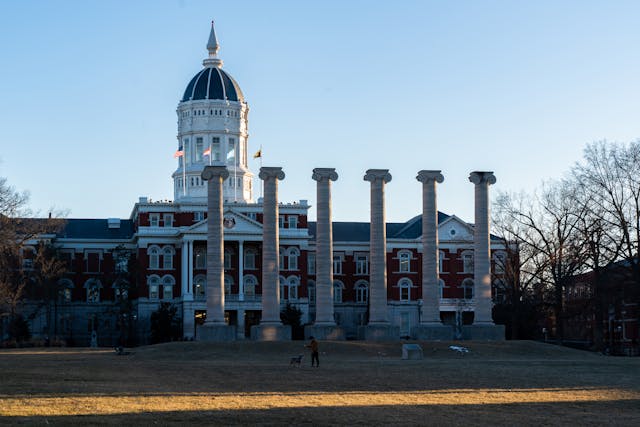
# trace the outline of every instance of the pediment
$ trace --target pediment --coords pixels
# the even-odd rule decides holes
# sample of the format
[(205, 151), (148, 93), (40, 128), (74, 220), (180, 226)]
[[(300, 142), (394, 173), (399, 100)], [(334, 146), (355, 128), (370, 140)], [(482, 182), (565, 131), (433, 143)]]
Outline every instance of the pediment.
[(442, 241), (457, 241), (461, 240), (466, 241), (473, 241), (473, 227), (454, 215), (446, 219), (446, 220), (439, 224), (438, 230), (439, 240)]
[[(225, 209), (223, 216), (223, 230), (225, 235), (246, 234), (256, 234), (261, 235), (263, 230), (262, 224), (234, 211), (231, 209)], [(184, 234), (207, 234), (207, 220), (205, 219), (190, 227)]]

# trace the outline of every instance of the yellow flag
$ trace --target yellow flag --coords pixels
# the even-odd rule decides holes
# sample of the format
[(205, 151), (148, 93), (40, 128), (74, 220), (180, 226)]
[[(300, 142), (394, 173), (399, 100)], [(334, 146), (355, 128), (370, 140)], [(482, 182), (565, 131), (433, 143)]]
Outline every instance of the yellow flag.
[(260, 148), (253, 156), (253, 158), (258, 158), (262, 157), (262, 153)]

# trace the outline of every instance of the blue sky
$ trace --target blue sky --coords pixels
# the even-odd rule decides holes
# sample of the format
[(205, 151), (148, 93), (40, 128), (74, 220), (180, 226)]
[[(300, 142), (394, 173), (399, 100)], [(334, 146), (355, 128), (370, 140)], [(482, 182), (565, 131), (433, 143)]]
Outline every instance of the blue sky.
[[(628, 141), (640, 138), (640, 25), (640, 1), (396, 1), (179, 1), (7, 1), (0, 3), (0, 54), (3, 62), (0, 83), (0, 174), (18, 189), (31, 191), (31, 206), (45, 214), (50, 207), (69, 209), (69, 217), (128, 217), (137, 198), (173, 199), (171, 175), (175, 168), (176, 106), (190, 78), (202, 67), (211, 18), (215, 20), (224, 68), (238, 81), (249, 104), (250, 152), (263, 146), (264, 166), (282, 166), (288, 176), (280, 185), (280, 201), (308, 200), (315, 205), (315, 182), (310, 179), (313, 167), (335, 167), (341, 176), (333, 187), (334, 220), (369, 220), (369, 186), (362, 178), (367, 168), (389, 168), (394, 179), (387, 186), (387, 220), (404, 221), (421, 212), (421, 190), (415, 174), (422, 169), (442, 169), (446, 181), (439, 188), (439, 209), (473, 222), (473, 187), (467, 178), (471, 170), (494, 170), (498, 181), (492, 191), (532, 190), (544, 179), (558, 178), (580, 157), (585, 144), (595, 140)], [(260, 163), (253, 161), (252, 168), (256, 173)]]

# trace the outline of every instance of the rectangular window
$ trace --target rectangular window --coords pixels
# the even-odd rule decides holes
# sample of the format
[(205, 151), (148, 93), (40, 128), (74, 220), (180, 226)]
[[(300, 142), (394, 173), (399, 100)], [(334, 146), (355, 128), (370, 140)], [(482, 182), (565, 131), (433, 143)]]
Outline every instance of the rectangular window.
[(298, 227), (298, 217), (293, 215), (287, 218), (288, 226), (288, 228), (293, 229), (299, 228)]
[(368, 259), (367, 255), (357, 255), (355, 256), (356, 268), (356, 275), (367, 275), (368, 273)]
[(194, 222), (198, 222), (203, 220), (204, 218), (204, 212), (194, 212)]
[(173, 225), (173, 214), (164, 214), (163, 217), (163, 226), (166, 227), (172, 227)]
[(151, 227), (159, 227), (160, 215), (156, 213), (151, 213), (153, 214), (149, 214), (149, 222)]
[(220, 138), (218, 137), (212, 137), (211, 147), (212, 153), (212, 161), (220, 161), (221, 150), (220, 149)]
[(191, 159), (190, 158), (189, 156), (191, 152), (191, 150), (189, 144), (189, 138), (185, 138), (183, 141), (183, 146), (184, 153), (183, 155), (185, 163), (186, 161)]
[(410, 288), (407, 286), (402, 286), (400, 289), (400, 301), (409, 301), (410, 299)]
[(203, 138), (201, 137), (197, 137), (195, 146), (196, 144), (194, 155), (194, 159), (197, 163), (198, 162), (202, 161), (202, 154), (204, 150), (204, 145)]
[(246, 213), (247, 217), (254, 221), (257, 221), (257, 213), (255, 212), (248, 212), (250, 213)]
[(341, 275), (342, 273), (342, 257), (339, 255), (334, 255), (333, 258), (333, 274), (336, 275)]
[(403, 273), (411, 272), (410, 271), (410, 263), (411, 255), (408, 253), (404, 252), (399, 254), (399, 271)]
[(256, 257), (257, 253), (253, 250), (247, 250), (245, 251), (244, 262), (244, 268), (247, 269), (255, 269), (256, 267)]
[(310, 275), (315, 275), (316, 273), (316, 257), (315, 253), (308, 253), (307, 268), (307, 273)]
[(229, 138), (228, 140), (227, 155), (227, 164), (234, 165), (235, 165), (236, 159), (236, 151), (235, 138)]
[(278, 225), (280, 229), (284, 228), (285, 223), (285, 219), (284, 215), (280, 215), (278, 219), (279, 224)]
[(474, 265), (473, 254), (469, 253), (465, 253), (464, 255), (463, 253), (463, 273), (473, 273), (474, 267)]
[(225, 251), (224, 254), (224, 269), (231, 269), (232, 267), (231, 263), (232, 265), (231, 258), (232, 256), (230, 251)]
[(199, 249), (195, 251), (195, 269), (206, 269), (206, 251), (203, 249)]
[(85, 252), (85, 272), (92, 273), (100, 273), (100, 256), (99, 252)]

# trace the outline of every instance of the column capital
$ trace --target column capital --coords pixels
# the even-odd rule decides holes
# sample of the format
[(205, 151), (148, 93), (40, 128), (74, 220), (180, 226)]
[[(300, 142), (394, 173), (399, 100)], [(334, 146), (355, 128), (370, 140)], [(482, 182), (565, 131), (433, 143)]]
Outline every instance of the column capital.
[(373, 182), (380, 180), (386, 183), (390, 182), (392, 178), (391, 174), (390, 174), (388, 169), (370, 169), (366, 171), (366, 173), (363, 180)]
[(442, 175), (440, 170), (420, 170), (416, 178), (419, 182), (423, 183), (428, 183), (434, 181), (441, 184), (444, 180), (444, 176)]
[(226, 166), (205, 166), (203, 171), (201, 175), (202, 179), (208, 181), (216, 177), (220, 177), (224, 180), (229, 177), (229, 172)]
[(285, 178), (285, 174), (282, 170), (282, 167), (260, 167), (259, 178), (263, 180), (273, 179), (282, 180)]
[(496, 183), (496, 178), (492, 171), (472, 171), (469, 176), (469, 181), (477, 185), (484, 184), (491, 185)]
[(321, 181), (326, 180), (335, 181), (338, 179), (338, 175), (334, 168), (314, 168), (313, 170), (312, 179), (316, 181)]

